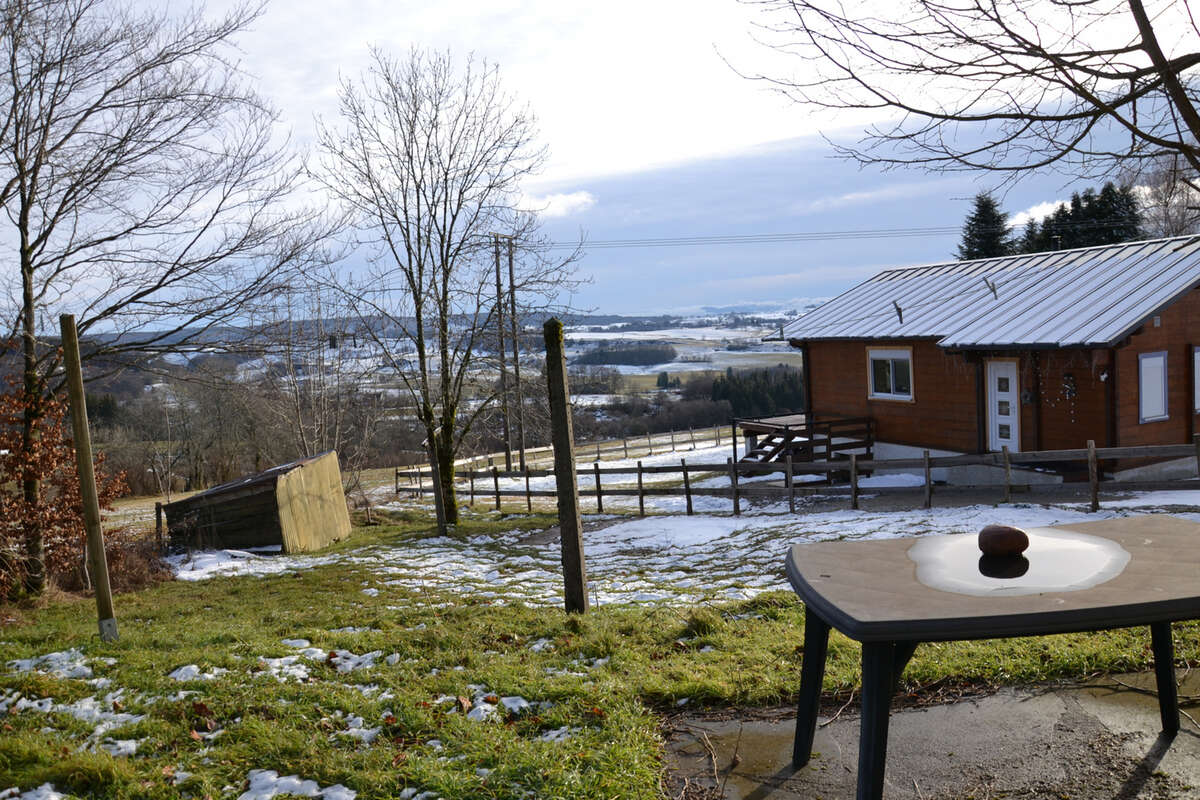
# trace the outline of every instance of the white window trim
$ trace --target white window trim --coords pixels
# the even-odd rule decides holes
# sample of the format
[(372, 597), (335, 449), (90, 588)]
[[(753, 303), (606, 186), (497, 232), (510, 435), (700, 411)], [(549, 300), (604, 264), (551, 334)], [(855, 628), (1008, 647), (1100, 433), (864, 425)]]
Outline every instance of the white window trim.
[(1193, 346), (1191, 355), (1192, 359), (1193, 389), (1193, 413), (1200, 413), (1200, 346)]
[[(909, 402), (915, 402), (915, 375), (911, 348), (898, 348), (885, 349), (868, 348), (867, 357), (868, 398), (894, 401)], [(888, 392), (876, 392), (874, 385), (874, 374), (872, 364), (872, 360), (907, 360), (909, 367), (910, 394), (900, 394)]]
[[(1168, 384), (1167, 367), (1167, 351), (1155, 351), (1138, 355), (1138, 401), (1139, 423), (1155, 422), (1169, 419)], [(1160, 358), (1162, 366), (1162, 387), (1163, 411), (1162, 415), (1149, 416), (1145, 415), (1143, 394), (1142, 389), (1143, 383), (1142, 374), (1144, 362)]]

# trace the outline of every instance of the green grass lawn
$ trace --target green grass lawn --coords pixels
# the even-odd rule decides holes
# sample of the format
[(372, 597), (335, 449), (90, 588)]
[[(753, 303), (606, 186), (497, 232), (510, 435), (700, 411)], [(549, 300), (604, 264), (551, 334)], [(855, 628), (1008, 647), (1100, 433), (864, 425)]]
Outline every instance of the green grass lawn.
[[(121, 641), (104, 645), (97, 639), (93, 601), (66, 597), (37, 610), (16, 610), (17, 622), (0, 628), (0, 664), (78, 647), (104, 685), (0, 667), (0, 789), (53, 783), (59, 790), (94, 798), (235, 797), (245, 790), (250, 770), (263, 769), (351, 789), (361, 798), (395, 798), (408, 788), (432, 798), (660, 798), (660, 714), (684, 709), (792, 703), (800, 677), (803, 609), (790, 593), (770, 593), (748, 601), (699, 607), (602, 607), (573, 618), (554, 608), (491, 605), (469, 597), (391, 587), (369, 569), (350, 562), (266, 578), (224, 578), (201, 583), (173, 582), (116, 598)], [(1021, 683), (1146, 668), (1150, 660), (1148, 632), (1136, 629), (1101, 634), (921, 646), (904, 676), (908, 691)], [(825, 689), (844, 698), (859, 683), (857, 644), (833, 635)], [(341, 549), (365, 543), (407, 546), (429, 533), (429, 521), (411, 514), (405, 521), (363, 530)], [(297, 656), (302, 648), (283, 639), (308, 639), (313, 650), (292, 664), (304, 667), (308, 677), (281, 680), (271, 673), (287, 666), (262, 660)], [(142, 716), (95, 739), (95, 721), (84, 722), (64, 709), (83, 716), (101, 712)], [(1200, 656), (1196, 626), (1176, 626), (1178, 658), (1193, 662)], [(339, 649), (359, 656), (378, 651), (370, 666), (341, 673), (351, 656), (324, 657)], [(510, 518), (501, 522), (471, 521), (470, 536), (521, 523)], [(175, 681), (168, 673), (191, 664), (213, 678)], [(135, 754), (112, 756), (98, 744), (137, 741)], [(500, 698), (521, 697), (528, 705), (508, 712)], [(42, 698), (54, 698), (49, 712), (26, 706)], [(545, 527), (544, 515), (524, 521), (529, 527)], [(482, 720), (470, 719), (490, 704), (496, 709)]]

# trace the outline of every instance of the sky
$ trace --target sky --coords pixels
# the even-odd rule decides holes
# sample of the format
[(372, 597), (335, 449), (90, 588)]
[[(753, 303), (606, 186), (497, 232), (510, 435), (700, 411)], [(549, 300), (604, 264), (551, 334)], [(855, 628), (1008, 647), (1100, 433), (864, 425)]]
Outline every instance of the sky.
[[(315, 117), (335, 118), (338, 75), (354, 77), (367, 65), (369, 45), (400, 55), (413, 45), (473, 54), (498, 64), (507, 89), (531, 107), (550, 156), (543, 172), (523, 188), (530, 203), (543, 210), (544, 231), (556, 242), (892, 230), (960, 226), (976, 192), (996, 188), (992, 175), (870, 171), (834, 157), (825, 138), (852, 140), (862, 120), (815, 116), (740, 73), (778, 73), (805, 68), (756, 42), (757, 10), (730, 0), (608, 0), (603, 3), (566, 3), (559, 0), (451, 0), (441, 3), (407, 0), (275, 0), (238, 40), (242, 67), (276, 105), (297, 144), (311, 144)], [(848, 233), (835, 239), (674, 247), (591, 247), (576, 268), (588, 281), (572, 299), (574, 307), (608, 313), (686, 313), (714, 307), (788, 308), (808, 298), (834, 296), (882, 268), (949, 259), (959, 236), (950, 232), (873, 238)], [(1062, 176), (1034, 176), (1001, 193), (1003, 207), (1013, 215), (1068, 197), (1073, 188)], [(209, 2), (208, 11), (218, 14), (230, 1)]]

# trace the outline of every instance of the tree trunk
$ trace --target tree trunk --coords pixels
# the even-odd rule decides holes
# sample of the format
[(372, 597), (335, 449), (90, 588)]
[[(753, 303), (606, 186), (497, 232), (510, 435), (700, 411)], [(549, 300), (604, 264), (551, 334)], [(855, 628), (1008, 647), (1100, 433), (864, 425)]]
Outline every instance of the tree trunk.
[[(27, 247), (23, 246), (21, 251), (23, 293), (22, 316), (23, 364), (23, 386), (26, 402), (23, 414), (22, 447), (25, 454), (32, 453), (38, 437), (36, 426), (40, 413), (40, 384), (37, 368), (35, 328), (36, 316), (33, 283), (33, 272)], [(28, 513), (25, 532), (25, 588), (30, 594), (37, 595), (44, 590), (46, 578), (43, 535), (40, 525), (36, 521), (36, 514)], [(33, 470), (32, 464), (28, 464), (22, 480), (23, 501), (32, 509), (40, 503), (40, 483)]]
[(437, 445), (436, 449), (445, 517), (448, 525), (458, 524), (458, 506), (454, 483), (454, 465), (453, 434), (447, 434), (443, 428), (443, 432), (436, 440)]

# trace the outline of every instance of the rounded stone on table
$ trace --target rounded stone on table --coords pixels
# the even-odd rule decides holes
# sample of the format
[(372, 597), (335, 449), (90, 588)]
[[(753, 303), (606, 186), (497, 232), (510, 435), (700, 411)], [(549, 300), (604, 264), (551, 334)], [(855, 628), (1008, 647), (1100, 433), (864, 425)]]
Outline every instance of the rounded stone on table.
[(1029, 547), (1029, 536), (1023, 531), (1015, 527), (1002, 525), (988, 525), (981, 530), (978, 535), (978, 545), (984, 555), (996, 557), (1011, 557), (1018, 556)]

